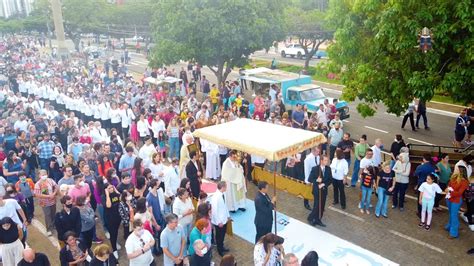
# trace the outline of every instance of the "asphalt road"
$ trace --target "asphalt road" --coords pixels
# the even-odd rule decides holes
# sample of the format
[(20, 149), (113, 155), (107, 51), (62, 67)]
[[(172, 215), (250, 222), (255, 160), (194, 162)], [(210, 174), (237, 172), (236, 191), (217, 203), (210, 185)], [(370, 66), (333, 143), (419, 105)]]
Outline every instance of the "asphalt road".
[[(305, 60), (301, 59), (293, 58), (289, 56), (288, 56), (284, 58), (278, 53), (277, 53), (272, 49), (270, 49), (267, 54), (264, 50), (255, 52), (251, 57), (253, 59), (257, 59), (271, 61), (274, 57), (278, 63), (276, 64), (281, 63), (293, 65), (304, 66), (304, 64)], [(310, 60), (309, 65), (311, 66), (315, 66), (319, 63), (324, 61), (327, 59), (320, 59), (314, 58)]]
[[(352, 137), (357, 139), (363, 134), (367, 135), (370, 143), (374, 142), (375, 138), (381, 138), (385, 144), (385, 148), (389, 149), (390, 145), (393, 141), (395, 134), (402, 134), (406, 142), (416, 144), (451, 145), (453, 134), (455, 119), (454, 115), (446, 112), (431, 111), (427, 113), (430, 130), (424, 130), (422, 125), (420, 125), (421, 129), (416, 132), (412, 132), (408, 121), (404, 131), (401, 128), (402, 117), (398, 117), (392, 114), (386, 113), (386, 109), (383, 105), (379, 105), (377, 113), (374, 117), (364, 118), (357, 113), (356, 107), (358, 102), (349, 103), (351, 117), (344, 121), (344, 130), (351, 133)], [(143, 73), (147, 65), (147, 60), (143, 55), (130, 52), (131, 62), (128, 66), (129, 71)], [(341, 92), (337, 90), (329, 89), (323, 89), (328, 97), (337, 98), (340, 96)], [(207, 68), (203, 68), (203, 75), (206, 75), (212, 82), (216, 81), (213, 75)], [(237, 72), (233, 72), (229, 75), (229, 79), (235, 79), (239, 76)], [(181, 66), (185, 66), (185, 63), (172, 66), (179, 70)], [(120, 52), (116, 52), (117, 57)]]

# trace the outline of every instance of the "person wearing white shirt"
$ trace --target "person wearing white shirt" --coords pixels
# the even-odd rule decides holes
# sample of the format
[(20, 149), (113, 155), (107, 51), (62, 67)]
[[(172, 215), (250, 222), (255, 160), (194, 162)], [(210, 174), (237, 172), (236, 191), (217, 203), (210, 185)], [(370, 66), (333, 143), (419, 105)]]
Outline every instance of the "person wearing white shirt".
[(145, 168), (148, 168), (150, 166), (151, 158), (154, 153), (157, 153), (156, 149), (153, 143), (152, 142), (151, 137), (148, 136), (144, 138), (144, 145), (140, 148), (138, 156), (143, 159), (143, 161)]
[(219, 255), (223, 256), (224, 252), (229, 251), (224, 246), (224, 242), (227, 226), (230, 216), (225, 200), (225, 193), (227, 189), (227, 185), (225, 181), (220, 181), (217, 186), (218, 190), (212, 195), (211, 202), (211, 206), (212, 210), (211, 215), (211, 222), (215, 229), (215, 236), (217, 248)]
[(122, 135), (121, 132), (122, 129), (121, 124), (121, 120), (120, 109), (118, 108), (116, 103), (112, 103), (109, 112), (111, 124), (111, 128), (113, 128), (117, 129), (120, 135)]
[(325, 112), (325, 108), (323, 104), (320, 104), (318, 109), (317, 112), (318, 123), (320, 124), (327, 125), (328, 120), (326, 110)]
[(133, 231), (126, 240), (125, 247), (130, 266), (136, 266), (149, 265), (154, 263), (154, 258), (152, 253), (152, 249), (155, 244), (154, 238), (151, 233), (143, 228), (143, 224), (140, 219), (136, 219), (133, 223)]
[(373, 156), (374, 153), (373, 153), (372, 149), (367, 149), (366, 152), (366, 156), (360, 161), (359, 178), (362, 173), (367, 171), (367, 168), (370, 166), (377, 166), (374, 161)]
[(109, 142), (109, 138), (107, 134), (106, 130), (101, 127), (101, 124), (98, 120), (96, 123), (95, 121), (95, 126), (91, 131), (90, 133), (92, 140), (93, 143), (107, 143)]
[(339, 149), (336, 152), (336, 157), (332, 161), (330, 166), (332, 171), (332, 179), (333, 177), (332, 183), (334, 190), (334, 200), (333, 205), (340, 203), (342, 209), (346, 209), (346, 199), (344, 190), (344, 186), (347, 181), (347, 176), (349, 169), (348, 164), (344, 157), (343, 151)]
[(90, 104), (90, 100), (88, 99), (87, 98), (84, 102), (84, 117), (85, 123), (92, 121), (93, 116), (93, 112), (92, 108)]
[(140, 118), (138, 122), (137, 123), (137, 130), (139, 134), (139, 136), (143, 143), (145, 141), (145, 137), (149, 136), (149, 126), (150, 128), (148, 121), (146, 120), (145, 119), (144, 115), (140, 115)]
[(26, 116), (23, 114), (21, 114), (19, 118), (14, 124), (14, 130), (17, 132), (23, 131), (27, 132), (28, 124), (29, 124), (27, 120), (26, 121)]
[(103, 97), (99, 105), (100, 115), (100, 119), (105, 128), (110, 128), (111, 124), (110, 123), (110, 114), (109, 116), (110, 105)]
[[(309, 178), (312, 168), (320, 164), (320, 148), (318, 147), (313, 147), (310, 154), (307, 155), (304, 161), (304, 181), (307, 185), (308, 184), (310, 183)], [(312, 210), (309, 204), (309, 203), (308, 199), (304, 199), (304, 207), (309, 210)]]
[(122, 132), (123, 136), (122, 136), (124, 139), (128, 137), (129, 135), (129, 131), (132, 120), (136, 119), (136, 118), (132, 110), (129, 108), (127, 103), (125, 103), (121, 106), (123, 107), (120, 109), (121, 120)]
[(170, 166), (165, 168), (164, 172), (163, 181), (164, 181), (165, 193), (164, 191), (165, 196), (170, 198), (175, 196), (180, 185), (180, 181), (181, 181), (179, 174), (179, 170), (178, 163), (179, 165), (179, 160), (175, 158), (172, 162)]
[(164, 184), (163, 179), (165, 167), (162, 163), (162, 158), (160, 153), (155, 151), (156, 152), (152, 154), (150, 163), (149, 163), (148, 167), (151, 171), (151, 174), (154, 179), (157, 179)]
[(191, 198), (189, 196), (189, 192), (184, 188), (178, 188), (176, 197), (173, 203), (172, 209), (174, 214), (178, 215), (178, 223), (184, 230), (186, 236), (189, 236), (192, 228), (191, 228), (193, 220), (194, 208)]
[(160, 115), (156, 114), (151, 124), (151, 128), (153, 135), (153, 141), (157, 146), (158, 144), (159, 131), (166, 131), (165, 123), (164, 122), (160, 117)]
[(371, 148), (373, 152), (373, 157), (374, 165), (377, 166), (381, 165), (382, 161), (382, 153), (381, 148), (383, 144), (382, 140), (379, 138), (378, 137), (375, 141), (375, 143)]
[(201, 109), (197, 112), (195, 117), (198, 118), (202, 115), (200, 114), (204, 114), (206, 118), (206, 120), (208, 120), (210, 116), (210, 114), (208, 110), (208, 106), (203, 103), (201, 106)]
[(97, 100), (94, 100), (92, 104), (91, 105), (94, 120), (100, 120), (101, 115), (101, 111), (98, 105)]

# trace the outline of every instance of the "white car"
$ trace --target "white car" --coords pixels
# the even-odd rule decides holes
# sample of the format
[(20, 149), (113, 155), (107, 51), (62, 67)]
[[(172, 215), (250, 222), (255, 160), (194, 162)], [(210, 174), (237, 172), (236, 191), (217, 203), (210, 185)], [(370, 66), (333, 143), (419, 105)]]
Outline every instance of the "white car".
[(290, 44), (281, 50), (281, 56), (283, 57), (290, 56), (294, 58), (295, 57), (299, 59), (300, 59), (304, 58), (305, 52), (301, 45), (299, 44)]

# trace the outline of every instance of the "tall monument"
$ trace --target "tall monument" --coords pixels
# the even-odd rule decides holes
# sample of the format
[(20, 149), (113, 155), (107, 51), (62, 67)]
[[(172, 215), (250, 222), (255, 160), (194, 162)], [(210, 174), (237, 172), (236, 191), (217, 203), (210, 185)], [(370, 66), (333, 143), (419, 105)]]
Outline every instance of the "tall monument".
[(52, 11), (54, 23), (57, 42), (58, 46), (58, 50), (57, 52), (59, 57), (67, 57), (69, 56), (69, 52), (65, 42), (65, 37), (62, 12), (61, 4), (60, 0), (50, 0), (51, 4)]

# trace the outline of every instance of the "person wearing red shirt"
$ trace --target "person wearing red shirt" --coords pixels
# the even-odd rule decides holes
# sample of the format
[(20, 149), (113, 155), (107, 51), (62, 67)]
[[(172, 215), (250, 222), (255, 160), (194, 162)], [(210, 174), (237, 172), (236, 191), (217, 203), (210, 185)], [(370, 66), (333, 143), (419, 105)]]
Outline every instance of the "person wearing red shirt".
[(462, 204), (462, 197), (464, 192), (469, 185), (467, 178), (467, 172), (465, 166), (459, 166), (455, 168), (454, 173), (450, 179), (448, 184), (446, 199), (447, 206), (449, 211), (449, 220), (447, 225), (445, 225), (445, 230), (449, 231), (449, 239), (459, 238), (458, 228), (459, 230), (459, 217), (458, 213)]
[(108, 169), (113, 168), (113, 164), (109, 159), (107, 155), (100, 155), (98, 159), (98, 172), (100, 176), (105, 176), (108, 170)]

